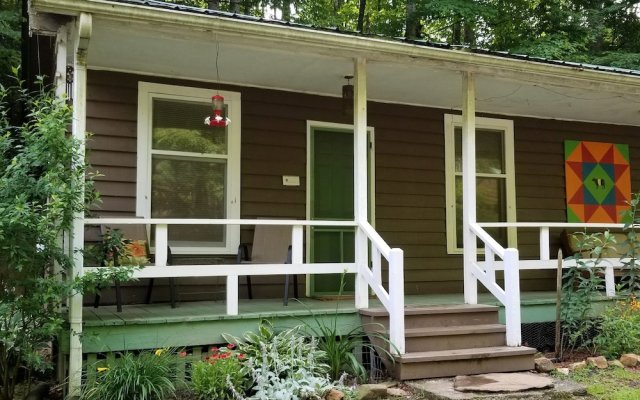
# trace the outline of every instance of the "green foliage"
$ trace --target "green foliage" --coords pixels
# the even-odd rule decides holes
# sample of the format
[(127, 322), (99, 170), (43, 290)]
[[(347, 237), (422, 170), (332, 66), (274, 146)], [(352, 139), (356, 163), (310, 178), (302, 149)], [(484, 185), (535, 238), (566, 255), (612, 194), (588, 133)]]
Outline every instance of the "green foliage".
[[(272, 324), (264, 319), (259, 325), (257, 332), (246, 333), (243, 341), (236, 338), (230, 338), (238, 344), (239, 351), (247, 356), (248, 361), (246, 365), (248, 372), (253, 380), (249, 399), (269, 400), (274, 399), (321, 399), (327, 390), (336, 386), (341, 386), (341, 383), (332, 383), (326, 375), (328, 368), (325, 362), (326, 354), (317, 348), (317, 342), (314, 338), (310, 340), (305, 337), (300, 326), (284, 330), (278, 333), (274, 331)], [(240, 393), (236, 393), (236, 397), (242, 398)]]
[(20, 53), (21, 43), (21, 24), (22, 20), (21, 11), (21, 0), (0, 0), (0, 84), (6, 86), (11, 84), (10, 78), (12, 66), (19, 65), (21, 57)]
[(562, 379), (570, 379), (586, 386), (588, 394), (599, 400), (636, 400), (640, 398), (640, 389), (637, 384), (640, 379), (640, 371), (621, 368), (610, 368), (601, 370), (588, 368), (584, 368), (573, 372), (568, 376), (558, 376)]
[[(578, 247), (580, 251), (570, 258), (575, 261), (575, 265), (568, 269), (563, 276), (561, 317), (563, 330), (563, 344), (567, 345), (572, 350), (577, 346), (587, 347), (591, 345), (591, 332), (597, 324), (590, 313), (592, 297), (598, 295), (603, 287), (603, 278), (604, 270), (601, 266), (602, 252), (614, 243), (614, 237), (608, 232), (591, 234), (582, 233), (578, 234)], [(583, 258), (583, 253), (588, 253), (588, 258)]]
[[(362, 381), (366, 379), (366, 370), (356, 355), (365, 351), (376, 351), (386, 359), (393, 360), (391, 354), (385, 349), (392, 346), (387, 336), (383, 334), (385, 328), (379, 324), (367, 333), (372, 342), (364, 341), (365, 335), (362, 326), (357, 326), (345, 333), (340, 333), (338, 322), (338, 304), (332, 315), (319, 315), (308, 309), (313, 318), (312, 322), (302, 321), (308, 334), (317, 338), (317, 347), (326, 354), (326, 361), (329, 367), (329, 378), (336, 380), (346, 373)], [(342, 274), (339, 293), (342, 293), (346, 282), (346, 274)], [(376, 328), (381, 332), (375, 332)]]
[(96, 379), (87, 383), (83, 389), (81, 399), (86, 400), (163, 400), (173, 395), (176, 389), (176, 369), (177, 355), (171, 349), (159, 349), (155, 351), (144, 351), (138, 354), (130, 353), (123, 353), (107, 366), (95, 366), (97, 373)]
[(308, 341), (303, 334), (301, 325), (278, 332), (275, 331), (272, 324), (267, 320), (260, 320), (257, 332), (247, 332), (242, 339), (231, 337), (226, 339), (238, 345), (238, 350), (248, 358), (253, 360), (260, 359), (269, 366), (279, 363), (286, 364), (292, 369), (303, 368), (315, 373), (324, 374), (328, 370), (327, 365), (322, 361), (326, 359), (326, 354), (318, 349), (315, 341)]
[[(72, 258), (62, 247), (59, 239), (64, 231), (70, 230), (75, 214), (84, 212), (88, 202), (96, 199), (92, 194), (84, 198), (82, 190), (85, 180), (85, 166), (80, 161), (79, 144), (67, 134), (67, 127), (71, 120), (71, 111), (64, 100), (47, 91), (39, 79), (37, 92), (29, 93), (18, 80), (17, 85), (6, 88), (0, 85), (0, 204), (0, 384), (2, 388), (0, 399), (11, 399), (19, 368), (42, 371), (51, 366), (43, 359), (41, 350), (47, 346), (65, 326), (61, 309), (64, 301), (71, 295), (82, 290), (85, 282), (96, 282), (113, 279), (108, 270), (98, 275), (89, 274), (83, 279), (72, 279), (69, 275), (72, 265)], [(9, 118), (15, 106), (29, 110), (27, 120), (19, 126), (12, 125)], [(124, 270), (118, 272), (124, 280), (128, 272)], [(87, 184), (88, 193), (92, 193), (90, 180)]]
[(233, 350), (234, 346), (231, 344), (226, 347), (211, 349), (211, 354), (206, 357), (204, 361), (195, 362), (192, 366), (192, 372), (191, 381), (194, 392), (202, 399), (218, 399), (223, 400), (230, 399), (234, 399), (234, 393), (243, 393), (247, 390), (249, 382), (248, 372), (246, 368), (243, 368), (243, 360), (246, 359), (244, 354)]
[(633, 295), (622, 301), (620, 301), (610, 307), (602, 314), (599, 329), (599, 334), (594, 340), (597, 350), (609, 358), (616, 358), (625, 353), (636, 353), (640, 352), (640, 304)]
[(624, 217), (625, 223), (625, 230), (627, 233), (626, 248), (626, 252), (621, 258), (623, 274), (619, 284), (620, 290), (630, 293), (640, 292), (640, 261), (638, 257), (640, 254), (640, 237), (637, 231), (637, 224), (640, 224), (640, 214), (639, 210), (640, 200), (640, 193), (635, 193), (629, 203), (630, 207), (625, 213)]

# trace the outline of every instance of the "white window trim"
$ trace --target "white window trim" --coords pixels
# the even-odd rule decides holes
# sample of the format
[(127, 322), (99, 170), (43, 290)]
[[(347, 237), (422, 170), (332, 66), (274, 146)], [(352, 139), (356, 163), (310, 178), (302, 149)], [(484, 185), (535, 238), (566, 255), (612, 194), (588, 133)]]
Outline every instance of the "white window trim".
[[(143, 82), (139, 82), (138, 89), (137, 155), (136, 216), (150, 218), (151, 204), (151, 162), (152, 102), (153, 98), (175, 99), (210, 103), (213, 90)], [(241, 172), (240, 168), (241, 134), (241, 95), (237, 92), (219, 91), (228, 106), (228, 116), (231, 121), (228, 127), (228, 139), (227, 155), (214, 157), (227, 160), (226, 187), (226, 219), (240, 219), (240, 184)], [(224, 247), (172, 247), (172, 253), (177, 254), (236, 254), (240, 239), (240, 227), (236, 225), (227, 225), (225, 234), (226, 242)]]
[[(456, 247), (456, 220), (455, 165), (455, 127), (462, 127), (462, 115), (445, 114), (444, 118), (445, 150), (446, 205), (447, 250), (449, 254), (463, 254), (463, 247)], [(476, 117), (476, 129), (487, 129), (504, 131), (505, 166), (506, 202), (507, 207), (506, 212), (507, 222), (516, 222), (516, 197), (515, 174), (514, 145), (514, 127), (513, 120)], [(513, 248), (517, 247), (517, 229), (508, 227), (507, 232), (508, 245)], [(498, 174), (490, 174), (490, 176), (498, 176)], [(484, 174), (476, 174), (481, 177)]]

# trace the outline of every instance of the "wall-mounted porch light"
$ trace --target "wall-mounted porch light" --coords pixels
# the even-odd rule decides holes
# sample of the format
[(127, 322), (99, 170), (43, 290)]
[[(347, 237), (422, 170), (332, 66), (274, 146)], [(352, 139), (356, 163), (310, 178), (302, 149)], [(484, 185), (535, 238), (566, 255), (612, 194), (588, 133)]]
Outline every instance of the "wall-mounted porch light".
[(343, 110), (345, 115), (349, 115), (349, 114), (353, 113), (354, 85), (350, 82), (354, 75), (347, 75), (343, 77), (348, 81), (342, 88)]

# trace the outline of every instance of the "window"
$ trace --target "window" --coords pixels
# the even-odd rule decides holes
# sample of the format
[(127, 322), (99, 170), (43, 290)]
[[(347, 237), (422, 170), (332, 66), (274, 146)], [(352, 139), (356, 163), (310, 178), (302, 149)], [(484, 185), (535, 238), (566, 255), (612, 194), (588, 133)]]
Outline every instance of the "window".
[[(226, 110), (231, 122), (226, 128), (204, 126), (204, 118), (211, 114), (211, 90), (145, 83), (139, 83), (138, 115), (138, 145), (136, 214), (143, 217), (160, 218), (211, 219), (238, 219), (240, 214), (240, 94), (233, 92), (219, 92), (225, 98)], [(235, 254), (239, 241), (239, 226), (225, 225), (170, 225), (169, 230), (169, 242), (175, 254)]]
[[(477, 218), (478, 222), (516, 222), (515, 196), (515, 179), (513, 122), (508, 120), (485, 118), (476, 118), (476, 172)], [(461, 254), (463, 249), (462, 226), (462, 118), (458, 115), (445, 115), (445, 145), (447, 221), (447, 245), (449, 254)], [(503, 246), (515, 247), (517, 238), (515, 228), (486, 228), (487, 232)]]

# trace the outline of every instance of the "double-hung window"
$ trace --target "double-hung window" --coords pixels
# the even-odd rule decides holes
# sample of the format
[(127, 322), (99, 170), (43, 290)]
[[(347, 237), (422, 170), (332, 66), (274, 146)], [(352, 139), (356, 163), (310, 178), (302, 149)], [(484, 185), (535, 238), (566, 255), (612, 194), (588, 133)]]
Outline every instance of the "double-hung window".
[[(211, 97), (215, 93), (210, 90), (140, 82), (139, 86), (138, 109), (137, 215), (151, 218), (208, 219), (238, 219), (240, 214), (240, 94), (235, 92), (218, 92), (225, 97), (226, 112), (232, 122), (226, 127), (213, 127), (204, 125), (204, 118), (212, 114)], [(221, 225), (178, 224), (169, 226), (169, 242), (174, 253), (181, 254), (232, 254), (236, 252), (239, 241), (239, 226)]]
[[(515, 187), (514, 144), (513, 121), (509, 120), (476, 117), (476, 213), (478, 222), (516, 222)], [(445, 134), (446, 194), (447, 244), (448, 252), (454, 254), (462, 253), (463, 243), (462, 220), (463, 216), (462, 205), (462, 196), (463, 190), (462, 181), (462, 118), (458, 115), (445, 115)], [(515, 228), (486, 228), (487, 232), (503, 246), (516, 247), (517, 234)]]

